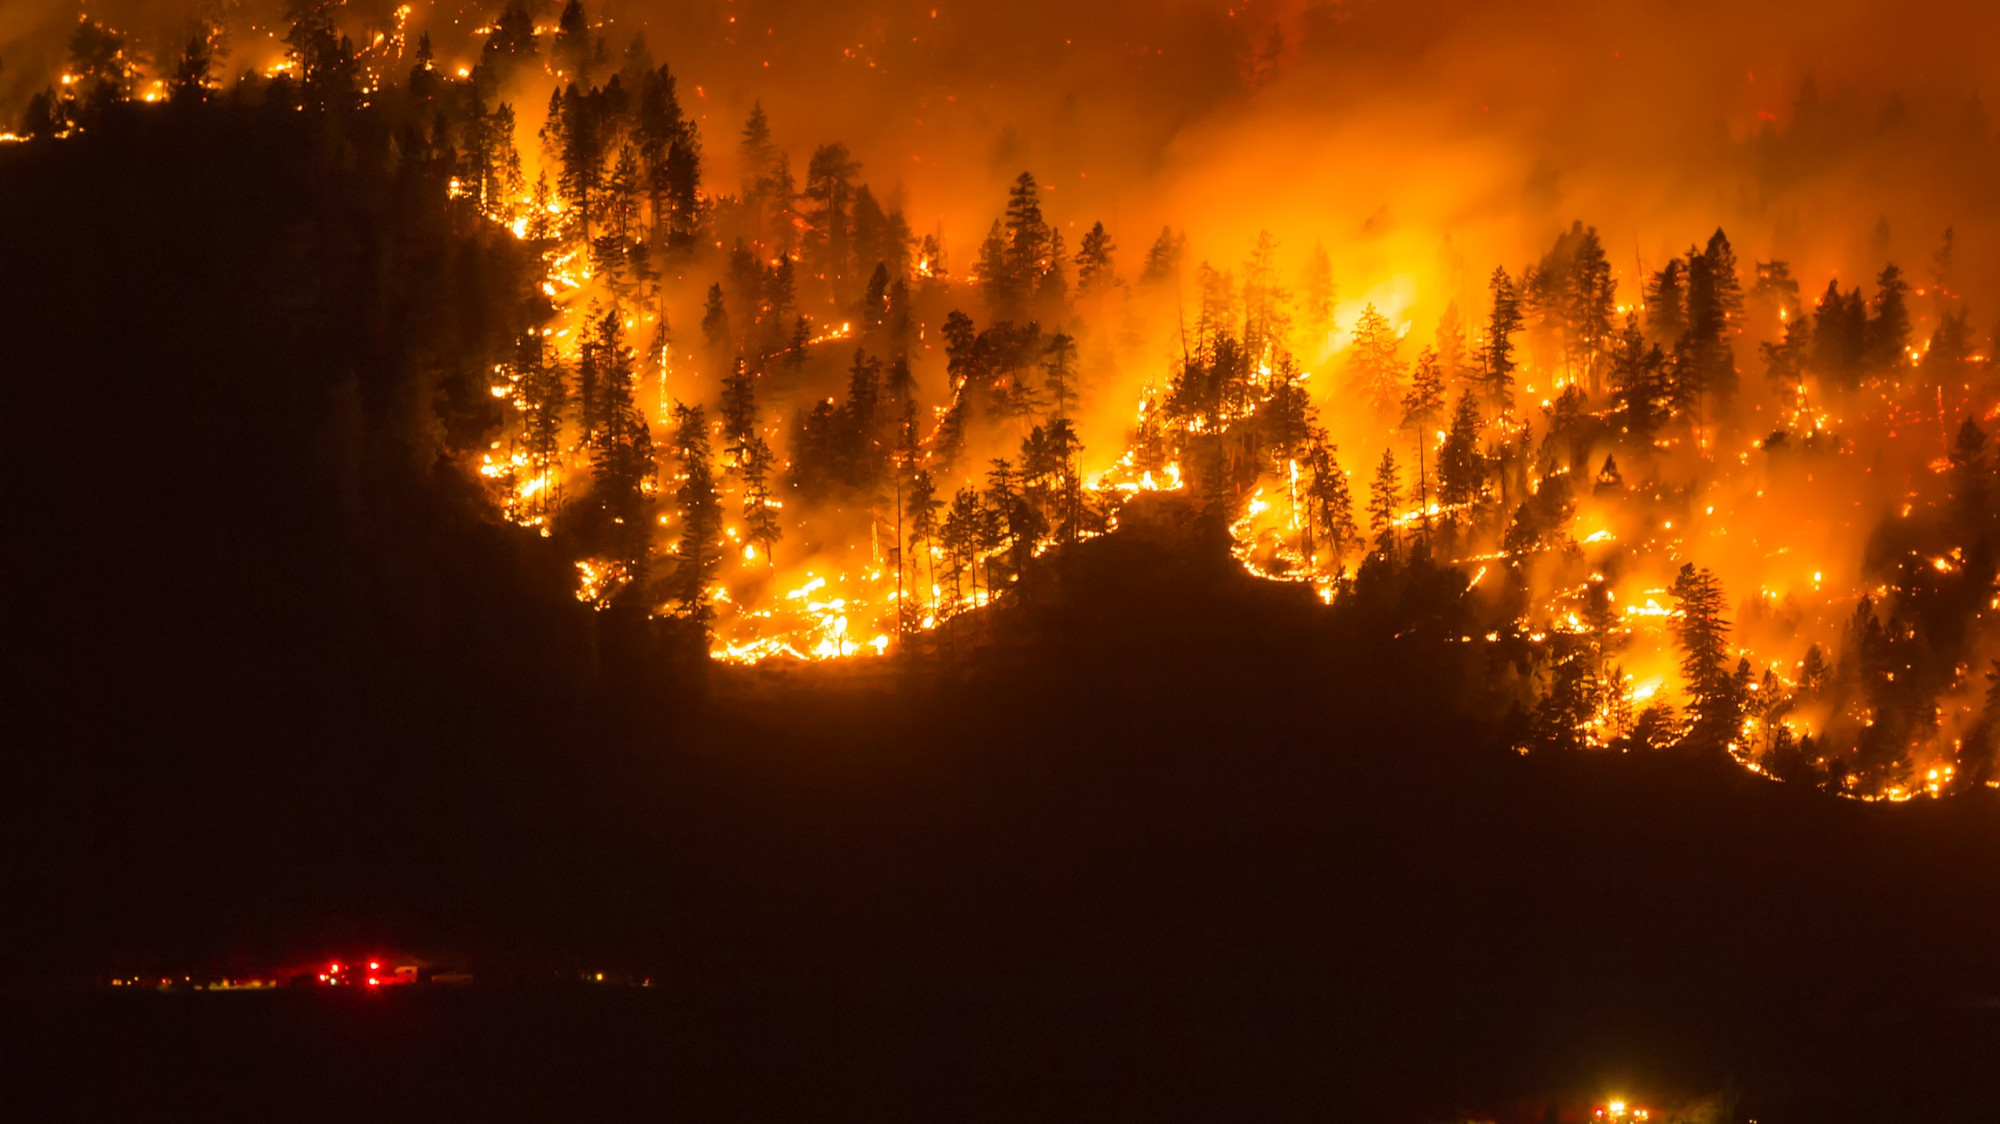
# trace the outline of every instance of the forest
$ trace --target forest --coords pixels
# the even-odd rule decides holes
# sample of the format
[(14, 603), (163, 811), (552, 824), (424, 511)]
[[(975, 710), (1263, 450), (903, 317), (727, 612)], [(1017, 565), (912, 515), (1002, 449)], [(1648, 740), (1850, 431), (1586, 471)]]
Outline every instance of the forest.
[[(1983, 247), (1940, 228), (1924, 261), (1890, 262), (1887, 232), (1854, 231), (1875, 256), (1807, 276), (1706, 221), (1666, 260), (1632, 259), (1584, 215), (1548, 223), (1528, 260), (1473, 260), (1447, 236), (1427, 290), (1335, 266), (1343, 247), (1269, 230), (1227, 256), (1194, 254), (1201, 215), (1132, 234), (1020, 168), (968, 240), (838, 138), (788, 152), (764, 106), (707, 133), (681, 65), (585, 9), (506, 4), (462, 51), (391, 21), (363, 29), (338, 0), (290, 0), (277, 59), (257, 67), (208, 21), (169, 57), (86, 15), (57, 77), (0, 140), (5, 454), (14, 540), (6, 615), (24, 745), (15, 788), (39, 797), (9, 828), (36, 919), (13, 934), (20, 971), (274, 956), (298, 946), (387, 931), (527, 973), (547, 959), (703, 965), (690, 978), (805, 978), (875, 963), (918, 982), (1020, 972), (1118, 991), (1176, 971), (1199, 976), (1198, 1022), (1242, 1000), (1204, 951), (1277, 939), (1285, 972), (1317, 963), (1291, 902), (1383, 980), (1322, 982), (1392, 1029), (1338, 1039), (1343, 1062), (1291, 1080), (1405, 1105), (1434, 1093), (1438, 1055), (1465, 1089), (1519, 1091), (1520, 1054), (1452, 1054), (1525, 1018), (1580, 1057), (1643, 1004), (1672, 1026), (1726, 1029), (1665, 1069), (1709, 1075), (1719, 1054), (1840, 1085), (1833, 1037), (1782, 1046), (1765, 1029), (1952, 995), (1991, 968), (1953, 916), (1991, 906), (1990, 832), (2000, 772), (2000, 390)], [(1805, 89), (1793, 124), (1744, 142), (1768, 169), (1808, 158), (1819, 94)], [(1600, 894), (1605, 915), (1649, 916), (1602, 951), (1576, 902)], [(1803, 945), (1766, 895), (1795, 885), (1823, 938)], [(1323, 887), (1342, 885), (1388, 920), (1352, 933)], [(1869, 977), (1830, 997), (1807, 985), (1866, 961)], [(1895, 931), (1897, 903), (1959, 897)], [(1620, 1004), (1633, 1007), (1570, 1027), (1555, 1012)], [(1447, 935), (1492, 922), (1494, 944), (1467, 949)], [(1867, 861), (1820, 852), (1851, 832)], [(1393, 878), (1351, 857), (1392, 852)]]
[[(544, 29), (517, 3), (485, 29), (475, 65), (446, 74), (425, 34), (354, 46), (331, 3), (293, 5), (281, 63), (220, 82), (209, 24), (155, 77), (139, 71), (118, 32), (85, 18), (70, 36), (68, 69), (29, 106), (13, 157), (59, 168), (133, 137), (286, 144), (303, 177), (330, 166), (367, 201), (364, 246), (310, 243), (279, 270), (386, 269), (422, 304), (312, 311), (323, 332), (366, 331), (396, 357), (318, 374), (358, 412), (360, 456), (462, 481), (450, 518), (511, 524), (548, 541), (508, 549), (569, 560), (575, 596), (663, 646), (739, 663), (935, 655), (994, 600), (1062, 596), (1062, 556), (1117, 527), (1141, 495), (1227, 536), (1252, 574), (1307, 585), (1336, 610), (1397, 598), (1413, 629), (1446, 617), (1479, 652), (1469, 700), (1518, 749), (1665, 751), (1733, 760), (1768, 777), (1872, 799), (1965, 790), (1995, 781), (1992, 523), (2000, 500), (1987, 434), (1991, 341), (1954, 285), (1962, 267), (1949, 229), (1916, 278), (1878, 262), (1870, 285), (1803, 287), (1784, 260), (1742, 263), (1721, 228), (1622, 283), (1597, 229), (1575, 221), (1524, 266), (1451, 264), (1459, 288), (1429, 332), (1366, 301), (1347, 321), (1324, 246), (1289, 272), (1269, 231), (1234, 269), (1188, 260), (1186, 235), (1171, 228), (1124, 254), (1102, 221), (1052, 223), (1034, 173), (1021, 171), (956, 276), (939, 234), (915, 235), (897, 190), (878, 195), (845, 144), (820, 143), (795, 171), (759, 105), (734, 136), (736, 179), (717, 183), (675, 77), (643, 41), (609, 42), (577, 2)], [(1799, 559), (1776, 540), (1753, 559), (1736, 542), (1851, 488), (1869, 501), (1840, 525), (1863, 547)], [(1119, 408), (1138, 336), (1167, 358), (1139, 379), (1136, 408)]]

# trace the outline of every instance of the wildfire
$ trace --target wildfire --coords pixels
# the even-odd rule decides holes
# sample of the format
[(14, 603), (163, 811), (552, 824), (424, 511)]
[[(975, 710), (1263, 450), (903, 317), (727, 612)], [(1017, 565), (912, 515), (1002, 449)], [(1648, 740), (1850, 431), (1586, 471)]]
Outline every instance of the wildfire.
[[(562, 87), (539, 130), (487, 96), (475, 67), (435, 64), (426, 52), (419, 69), (477, 106), (473, 121), (439, 121), (453, 221), (487, 224), (534, 272), (533, 326), (479, 379), (502, 428), (462, 454), (502, 517), (574, 554), (578, 601), (694, 619), (725, 663), (880, 657), (1030, 583), (1037, 560), (1117, 529), (1134, 501), (1169, 502), (1225, 529), (1242, 569), (1337, 604), (1379, 573), (1438, 566), (1483, 620), (1449, 639), (1480, 648), (1543, 744), (1595, 748), (1697, 740), (1765, 775), (1809, 773), (1846, 794), (1895, 801), (1956, 790), (1968, 737), (1992, 737), (1978, 658), (1999, 592), (1964, 512), (1987, 496), (1997, 398), (1940, 250), (1936, 283), (1913, 286), (1891, 265), (1871, 298), (1839, 283), (1805, 301), (1785, 262), (1740, 263), (1722, 231), (1661, 268), (1626, 277), (1595, 230), (1578, 223), (1526, 269), (1426, 269), (1390, 241), (1365, 254), (1343, 299), (1323, 248), (1297, 285), (1281, 271), (1280, 238), (1262, 234), (1239, 270), (1183, 261), (1187, 240), (1170, 227), (1147, 253), (1143, 284), (1120, 278), (1103, 223), (1068, 246), (1069, 226), (1042, 217), (1055, 189), (1022, 174), (966, 279), (945, 270), (945, 229), (920, 237), (853, 178), (860, 164), (839, 144), (816, 151), (801, 192), (757, 111), (743, 144), (754, 174), (720, 188), (700, 175), (702, 138), (663, 70), (608, 95), (577, 55), (534, 72)], [(188, 87), (164, 76), (141, 77), (120, 45), (58, 76), (43, 136), (71, 136), (85, 94), (107, 85), (144, 114)], [(362, 105), (404, 59), (412, 7), (344, 47)], [(1915, 632), (1949, 604), (1969, 642), (1933, 662)], [(292, 92), (316, 80), (295, 52), (260, 69)], [(474, 34), (561, 38), (575, 29), (494, 25)], [(841, 259), (865, 235), (874, 261)]]

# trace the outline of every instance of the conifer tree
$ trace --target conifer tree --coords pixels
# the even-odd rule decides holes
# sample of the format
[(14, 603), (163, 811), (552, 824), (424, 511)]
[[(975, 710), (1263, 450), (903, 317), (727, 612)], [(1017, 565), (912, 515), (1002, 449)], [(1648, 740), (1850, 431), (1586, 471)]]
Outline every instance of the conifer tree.
[(406, 80), (406, 90), (414, 102), (427, 102), (433, 100), (438, 93), (441, 83), (435, 64), (435, 52), (427, 31), (419, 35), (415, 51), (415, 60)]
[(1020, 574), (1016, 564), (1023, 541), (1022, 498), (1019, 488), (1019, 479), (1011, 462), (1005, 458), (995, 458), (987, 475), (986, 506), (982, 546), (988, 552), (987, 565), (989, 591), (998, 588), (993, 576), (993, 567), (998, 556), (1005, 555), (1004, 568), (1010, 579)]
[(970, 395), (961, 387), (954, 391), (952, 399), (940, 416), (930, 442), (932, 456), (940, 467), (947, 468), (955, 464), (964, 450), (969, 409)]
[(594, 443), (603, 427), (604, 407), (604, 382), (613, 358), (606, 353), (606, 333), (602, 330), (606, 321), (616, 321), (619, 315), (616, 306), (606, 312), (593, 303), (590, 315), (590, 329), (579, 344), (577, 365), (579, 420), (582, 430), (582, 439), (586, 445)]
[(1991, 474), (1985, 453), (1989, 439), (1972, 415), (1964, 417), (1947, 455), (1955, 520), (1968, 546), (1982, 545), (1991, 519)]
[(1030, 172), (1022, 171), (1010, 188), (1005, 222), (1006, 244), (1005, 267), (1011, 292), (1019, 296), (1030, 294), (1037, 289), (1050, 258), (1052, 231), (1043, 217), (1036, 180)]
[(1336, 564), (1360, 542), (1360, 534), (1354, 518), (1353, 503), (1346, 473), (1339, 467), (1336, 449), (1327, 443), (1323, 432), (1315, 432), (1312, 438), (1310, 450), (1312, 477), (1308, 490), (1313, 502), (1313, 508), (1326, 534), (1326, 539)]
[(211, 43), (212, 30), (205, 24), (191, 36), (175, 66), (170, 100), (177, 102), (202, 102), (207, 100), (213, 91), (214, 52)]
[(1839, 386), (1850, 389), (1855, 385), (1867, 360), (1868, 348), (1868, 314), (1865, 301), (1858, 288), (1843, 294), (1837, 281), (1830, 281), (1814, 312), (1810, 367)]
[(517, 345), (515, 365), (519, 376), (524, 425), (524, 444), (532, 474), (544, 483), (530, 495), (538, 512), (545, 514), (555, 505), (553, 472), (559, 464), (562, 431), (568, 398), (565, 373), (547, 352), (545, 335), (539, 330), (531, 329), (521, 337)]
[(886, 270), (888, 231), (888, 218), (868, 184), (860, 184), (853, 191), (850, 219), (850, 253), (855, 275), (872, 275), (878, 266), (884, 269), (884, 293), (887, 285)]
[(886, 266), (878, 261), (872, 271), (856, 310), (857, 321), (865, 332), (879, 332), (885, 325), (889, 309), (889, 274)]
[(1354, 381), (1356, 393), (1370, 402), (1377, 417), (1386, 420), (1396, 418), (1403, 396), (1401, 364), (1398, 357), (1400, 339), (1391, 323), (1370, 302), (1357, 320), (1349, 350), (1348, 365)]
[(1472, 505), (1480, 499), (1485, 489), (1486, 467), (1480, 443), (1481, 411), (1471, 391), (1462, 391), (1455, 408), (1446, 438), (1439, 450), (1437, 470), (1440, 502), (1449, 506)]
[(598, 410), (601, 421), (591, 446), (594, 499), (609, 519), (615, 553), (636, 588), (643, 588), (650, 549), (650, 499), (654, 481), (654, 457), (649, 428), (636, 405), (634, 357), (622, 338), (623, 323), (615, 307), (593, 326), (601, 399)]
[(1402, 427), (1411, 431), (1415, 441), (1418, 462), (1417, 495), (1427, 537), (1429, 526), (1429, 503), (1426, 467), (1426, 450), (1431, 442), (1431, 432), (1442, 413), (1445, 400), (1443, 382), (1433, 349), (1426, 348), (1419, 355), (1409, 389), (1403, 400)]
[(740, 357), (723, 381), (720, 410), (722, 424), (723, 450), (728, 468), (740, 470), (744, 463), (748, 446), (757, 431), (757, 409), (754, 377)]
[(883, 388), (888, 401), (891, 405), (896, 416), (915, 416), (915, 380), (908, 359), (900, 356), (891, 362), (884, 378)]
[(1712, 399), (1720, 411), (1725, 411), (1737, 388), (1733, 346), (1728, 339), (1731, 327), (1741, 319), (1743, 300), (1736, 274), (1736, 263), (1725, 234), (1718, 228), (1704, 250), (1689, 248), (1687, 280), (1687, 327), (1676, 347), (1675, 369), (1679, 401), (1695, 405), (1697, 427), (1705, 425), (1706, 401)]
[(850, 213), (854, 188), (853, 180), (862, 167), (842, 143), (819, 145), (809, 161), (803, 197), (811, 206), (804, 216), (803, 259), (808, 270), (837, 304), (844, 305), (849, 296), (851, 222)]
[[(496, 21), (481, 50), (479, 85), (490, 92), (509, 89), (519, 71), (540, 61), (533, 17), (521, 0), (510, 0)], [(428, 72), (433, 59), (428, 32), (421, 37), (419, 48), (419, 65)]]
[(976, 602), (979, 587), (978, 560), (986, 507), (976, 489), (967, 486), (957, 492), (943, 523), (942, 536), (950, 565), (954, 603), (961, 599), (961, 577), (970, 577), (972, 596)]
[(1269, 452), (1272, 469), (1290, 475), (1290, 462), (1302, 456), (1306, 445), (1311, 439), (1315, 410), (1301, 382), (1301, 374), (1290, 352), (1279, 352), (1274, 362), (1265, 398), (1258, 408), (1258, 440)]
[(617, 278), (621, 277), (641, 239), (640, 198), (640, 171), (635, 150), (628, 145), (621, 148), (612, 173), (605, 182), (602, 203), (602, 227), (592, 247), (593, 259), (598, 270)]
[(1600, 394), (1612, 344), (1616, 288), (1610, 265), (1594, 227), (1585, 229), (1576, 247), (1573, 259), (1572, 305), (1565, 315), (1579, 348), (1592, 397)]
[(557, 208), (556, 197), (547, 177), (547, 172), (539, 172), (531, 198), (525, 232), (528, 240), (540, 244), (554, 241), (561, 232), (555, 212)]
[(352, 103), (356, 94), (357, 72), (352, 44), (338, 32), (337, 19), (338, 0), (289, 0), (285, 16), (291, 27), (284, 39), (288, 58), (295, 64), (307, 107), (321, 109), (344, 108)]
[(1197, 265), (1196, 278), (1200, 301), (1196, 321), (1196, 358), (1212, 359), (1223, 338), (1235, 338), (1236, 306), (1236, 290), (1233, 274), (1217, 271), (1205, 261)]
[(840, 441), (841, 475), (845, 482), (871, 499), (877, 496), (888, 475), (890, 450), (883, 438), (886, 419), (881, 408), (881, 361), (857, 347), (850, 370), (846, 399), (841, 408), (842, 433)]
[(1164, 227), (1149, 249), (1144, 261), (1140, 282), (1142, 286), (1151, 286), (1177, 279), (1186, 253), (1186, 243), (1184, 237), (1177, 236), (1171, 227)]
[(1399, 547), (1399, 529), (1397, 521), (1402, 501), (1401, 483), (1392, 450), (1385, 449), (1371, 485), (1369, 506), (1370, 528), (1375, 540), (1375, 549), (1386, 557), (1395, 558)]
[(770, 266), (766, 272), (761, 288), (767, 312), (766, 319), (771, 326), (771, 337), (774, 351), (782, 347), (792, 319), (796, 312), (796, 290), (794, 269), (790, 258), (780, 256), (775, 265)]
[(725, 358), (733, 349), (733, 334), (721, 284), (716, 282), (709, 289), (704, 307), (701, 329), (704, 340), (709, 350), (711, 363), (719, 367)]
[(721, 510), (714, 485), (711, 452), (704, 408), (689, 406), (676, 402), (673, 408), (675, 453), (679, 464), (680, 482), (674, 493), (681, 523), (675, 570), (670, 580), (670, 596), (679, 603), (681, 615), (706, 627), (714, 615), (710, 588), (720, 565), (723, 549)]
[(773, 141), (768, 118), (758, 101), (753, 103), (753, 107), (742, 132), (738, 150), (743, 192), (746, 198), (757, 197), (767, 191), (777, 170), (778, 150)]
[(593, 31), (580, 0), (569, 0), (560, 14), (552, 48), (552, 59), (557, 63), (559, 75), (588, 88), (594, 69), (605, 61), (605, 48)]
[(1767, 262), (1758, 262), (1755, 266), (1757, 280), (1749, 298), (1756, 301), (1763, 315), (1783, 319), (1788, 325), (1797, 320), (1802, 310), (1799, 283), (1791, 275), (1788, 261), (1775, 260)]
[(946, 505), (937, 495), (934, 479), (927, 470), (918, 468), (911, 475), (910, 485), (904, 501), (909, 527), (908, 546), (912, 554), (923, 561), (925, 578), (923, 585), (926, 600), (930, 600), (937, 585), (933, 543), (939, 532), (939, 513)]
[(777, 505), (770, 490), (770, 477), (773, 467), (773, 454), (765, 437), (753, 430), (741, 445), (739, 472), (743, 482), (742, 507), (746, 540), (760, 552), (768, 567), (774, 564), (773, 556), (775, 544), (783, 538), (783, 531), (777, 517)]
[(1531, 721), (1535, 739), (1550, 749), (1579, 750), (1586, 746), (1585, 737), (1595, 712), (1596, 684), (1591, 674), (1587, 646), (1576, 637), (1559, 633), (1551, 638), (1551, 646), (1548, 690), (1537, 703)]
[[(1302, 384), (1301, 374), (1291, 353), (1280, 351), (1274, 360), (1265, 397), (1257, 409), (1255, 438), (1272, 470), (1286, 481), (1287, 497), (1294, 524), (1300, 528), (1302, 554), (1310, 558), (1314, 551), (1312, 505), (1309, 493), (1302, 491), (1301, 484), (1307, 468), (1301, 469), (1302, 461), (1308, 464), (1314, 433), (1315, 410)], [(1305, 519), (1297, 518), (1303, 502)]]
[(1441, 415), (1445, 399), (1442, 375), (1434, 350), (1426, 347), (1418, 356), (1409, 388), (1403, 400), (1402, 426), (1406, 428), (1422, 428), (1434, 425)]
[(1105, 230), (1102, 221), (1097, 221), (1083, 237), (1075, 261), (1078, 270), (1077, 281), (1079, 292), (1091, 294), (1116, 284), (1113, 259), (1117, 247)]
[(1782, 340), (1760, 343), (1760, 352), (1766, 363), (1766, 374), (1772, 385), (1789, 397), (1794, 396), (1801, 386), (1804, 369), (1808, 356), (1809, 330), (1803, 318), (1793, 317), (1786, 320)]
[(804, 221), (798, 209), (799, 194), (788, 155), (781, 152), (777, 158), (776, 168), (767, 191), (771, 249), (782, 258), (795, 261), (799, 255), (800, 236)]
[(1903, 280), (1900, 269), (1892, 263), (1885, 266), (1878, 276), (1878, 287), (1868, 323), (1866, 348), (1869, 362), (1880, 368), (1898, 367), (1905, 362), (1911, 329), (1907, 306), (1908, 283)]
[(916, 249), (915, 265), (923, 285), (929, 287), (942, 284), (948, 276), (942, 243), (937, 234), (925, 234)]
[(1713, 289), (1713, 300), (1719, 312), (1722, 332), (1741, 325), (1745, 309), (1745, 301), (1741, 288), (1738, 262), (1725, 232), (1719, 227), (1711, 236), (1703, 251)]
[(1724, 604), (1720, 584), (1709, 571), (1684, 563), (1671, 588), (1682, 614), (1676, 630), (1682, 653), (1681, 669), (1692, 701), (1689, 709), (1693, 722), (1685, 743), (1696, 752), (1721, 755), (1737, 737), (1742, 702), (1732, 680), (1726, 658), (1729, 623), (1723, 616)]
[(1939, 380), (1962, 375), (1973, 354), (1973, 347), (1968, 309), (1962, 307), (1954, 311), (1943, 312), (1924, 352), (1921, 364), (1924, 370), (1937, 376)]
[(1654, 341), (1668, 344), (1678, 341), (1687, 328), (1686, 266), (1680, 258), (1670, 260), (1648, 280), (1645, 296), (1647, 323)]
[(1059, 417), (1034, 427), (1021, 444), (1020, 491), (1028, 506), (1043, 516), (1042, 522), (1058, 527), (1064, 541), (1073, 541), (1079, 522), (1080, 482), (1077, 477), (1075, 462), (1081, 447), (1069, 419)]
[(1253, 361), (1263, 361), (1269, 348), (1281, 345), (1289, 329), (1289, 317), (1286, 311), (1290, 296), (1278, 282), (1276, 263), (1277, 243), (1268, 230), (1261, 230), (1244, 269), (1243, 299), (1244, 313), (1242, 336), (1246, 350)]
[(665, 64), (657, 68), (646, 67), (640, 79), (630, 130), (638, 155), (651, 229), (650, 244), (682, 252), (691, 248), (702, 225), (699, 195), (700, 175), (700, 143), (697, 124), (683, 112), (677, 97), (677, 80)]
[(978, 353), (978, 334), (974, 321), (962, 311), (955, 309), (948, 313), (941, 329), (945, 342), (947, 377), (955, 390), (975, 385), (979, 382), (979, 369), (982, 365)]
[(685, 252), (691, 249), (705, 230), (700, 198), (700, 142), (697, 127), (691, 119), (671, 138), (660, 174), (663, 180), (663, 196), (666, 208), (665, 241), (669, 248)]
[(1666, 356), (1658, 344), (1649, 344), (1638, 326), (1636, 314), (1628, 314), (1626, 327), (1620, 335), (1611, 370), (1614, 403), (1625, 433), (1642, 448), (1651, 446), (1658, 431), (1665, 423), (1670, 399)]
[(998, 318), (1005, 319), (1015, 314), (1022, 306), (1023, 296), (1016, 286), (1008, 259), (1008, 240), (1001, 221), (995, 220), (981, 243), (975, 269), (985, 303), (990, 314)]
[(1077, 350), (1074, 340), (1064, 332), (1058, 331), (1052, 335), (1044, 353), (1043, 369), (1045, 373), (1044, 385), (1050, 395), (1051, 407), (1058, 418), (1064, 418), (1079, 400), (1074, 365)]
[[(86, 15), (80, 16), (67, 41), (69, 89), (79, 91), (90, 104), (98, 106), (129, 100), (138, 72), (128, 53), (126, 38)], [(320, 5), (294, 3), (288, 15), (297, 31), (301, 20), (317, 18)], [(331, 31), (331, 15), (326, 15), (326, 27)]]
[(571, 86), (554, 94), (543, 139), (560, 168), (555, 189), (568, 210), (565, 219), (574, 226), (574, 233), (588, 244), (595, 236), (603, 195), (606, 155), (606, 132), (602, 99)]
[(1511, 335), (1520, 329), (1523, 322), (1514, 285), (1504, 268), (1497, 267), (1490, 279), (1492, 303), (1484, 367), (1485, 396), (1489, 405), (1495, 412), (1504, 415), (1512, 411), (1515, 363)]
[(887, 310), (883, 325), (886, 344), (893, 359), (906, 367), (909, 351), (916, 328), (913, 317), (910, 288), (906, 279), (898, 276), (889, 286), (887, 296)]
[(1066, 252), (1061, 231), (1052, 229), (1049, 235), (1044, 262), (1034, 290), (1035, 306), (1043, 317), (1059, 321), (1065, 315), (1069, 293), (1066, 269)]
[(796, 370), (804, 365), (812, 339), (810, 323), (805, 316), (800, 315), (795, 321), (787, 353), (788, 363)]
[(486, 185), (486, 198), (482, 209), (491, 216), (504, 220), (513, 212), (514, 200), (524, 193), (525, 183), (521, 160), (515, 141), (516, 116), (510, 104), (501, 102), (488, 119), (488, 132), (493, 161)]

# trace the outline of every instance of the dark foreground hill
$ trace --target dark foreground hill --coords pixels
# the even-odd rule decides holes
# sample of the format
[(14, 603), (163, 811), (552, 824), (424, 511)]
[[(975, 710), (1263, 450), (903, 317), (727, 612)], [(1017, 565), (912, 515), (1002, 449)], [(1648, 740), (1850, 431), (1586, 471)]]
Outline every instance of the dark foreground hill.
[[(113, 1114), (236, 1088), (247, 1112), (320, 1080), (305, 1054), (382, 1077), (345, 1092), (390, 1106), (662, 1103), (713, 1112), (928, 1115), (948, 1108), (1202, 1115), (1219, 1107), (1367, 1119), (1445, 1119), (1449, 1111), (1636, 1087), (1666, 1098), (1733, 1089), (1758, 1119), (1977, 1119), (1992, 1091), (1999, 816), (1985, 799), (1870, 807), (1666, 757), (1518, 756), (1450, 705), (1446, 677), (1272, 587), (1229, 576), (1201, 554), (1117, 537), (1078, 553), (1064, 603), (1017, 610), (921, 664), (717, 675), (639, 706), (511, 730), (429, 716), (411, 734), (380, 718), (207, 746), (224, 761), (301, 752), (323, 762), (344, 809), (299, 791), (242, 784), (229, 804), (203, 802), (216, 757), (153, 763), (168, 795), (137, 823), (103, 816), (88, 800), (46, 813), (61, 844), (29, 928), (50, 971), (251, 969), (349, 948), (392, 947), (476, 971), (473, 988), (378, 997), (21, 994), (12, 1006), (41, 1048), (72, 1065), (101, 1051), (138, 1082), (96, 1093)], [(163, 725), (116, 752), (172, 756), (186, 734)], [(342, 754), (383, 756), (412, 763), (359, 781), (342, 775)], [(598, 970), (653, 986), (616, 990), (551, 982)], [(73, 793), (128, 784), (73, 766)]]

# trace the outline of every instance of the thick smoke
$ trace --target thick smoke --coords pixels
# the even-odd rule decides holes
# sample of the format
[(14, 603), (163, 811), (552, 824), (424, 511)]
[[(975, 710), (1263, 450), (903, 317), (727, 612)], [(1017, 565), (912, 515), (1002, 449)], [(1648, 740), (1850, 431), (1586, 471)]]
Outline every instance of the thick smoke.
[[(1746, 257), (1787, 256), (1801, 277), (1874, 267), (1875, 254), (1917, 262), (1952, 223), (1971, 260), (1988, 232), (1994, 152), (1980, 103), (1995, 95), (1985, 57), (2000, 25), (1992, 5), (1838, 0), (1782, 3), (1314, 2), (1135, 0), (1101, 4), (758, 0), (678, 4), (608, 0), (591, 6), (615, 62), (635, 34), (680, 74), (707, 141), (711, 184), (732, 185), (734, 138), (753, 101), (762, 100), (781, 144), (802, 157), (817, 142), (844, 140), (880, 193), (901, 182), (915, 229), (943, 229), (961, 264), (1000, 207), (1005, 183), (1028, 168), (1053, 190), (1046, 207), (1063, 224), (1104, 220), (1132, 258), (1163, 223), (1188, 228), (1196, 256), (1233, 263), (1267, 226), (1296, 257), (1322, 239), (1351, 292), (1399, 272), (1431, 273), (1446, 235), (1471, 267), (1523, 260), (1575, 217), (1599, 226), (1622, 259), (1659, 260), (1721, 223)], [(60, 72), (64, 39), (82, 12), (124, 31), (143, 65), (177, 50), (199, 18), (227, 28), (225, 73), (268, 66), (282, 53), (283, 5), (272, 0), (24, 2), (0, 6), (0, 110), (11, 118)], [(471, 62), (492, 5), (418, 1), (409, 28), (432, 33), (443, 63)], [(345, 18), (358, 44), (395, 23), (395, 0), (352, 0)], [(553, 23), (556, 4), (542, 2), (537, 20)]]

